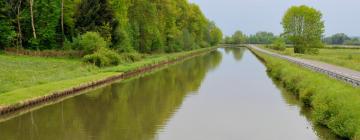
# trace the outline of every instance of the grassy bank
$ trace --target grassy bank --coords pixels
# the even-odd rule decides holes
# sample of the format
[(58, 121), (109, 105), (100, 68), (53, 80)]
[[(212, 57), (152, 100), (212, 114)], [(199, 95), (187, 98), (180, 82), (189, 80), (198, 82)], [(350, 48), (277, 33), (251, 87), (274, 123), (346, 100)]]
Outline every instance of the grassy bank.
[(61, 59), (17, 56), (0, 55), (1, 63), (7, 66), (1, 68), (1, 83), (0, 88), (4, 92), (0, 92), (0, 107), (16, 104), (28, 100), (44, 96), (67, 89), (91, 82), (100, 80), (126, 72), (134, 70), (149, 65), (178, 58), (199, 52), (208, 51), (215, 48), (205, 48), (192, 51), (168, 54), (164, 54), (150, 55), (139, 61), (132, 63), (112, 67), (102, 68), (98, 68), (91, 65), (83, 64), (79, 60)]
[(332, 79), (327, 76), (314, 72), (278, 58), (273, 57), (263, 53), (254, 51), (258, 57), (262, 59), (265, 63), (271, 76), (282, 83), (284, 87), (296, 95), (303, 102), (305, 106), (312, 108), (313, 114), (312, 118), (314, 122), (324, 125), (330, 129), (336, 134), (345, 138), (360, 139), (360, 89), (351, 86), (339, 81)]
[(288, 48), (284, 51), (277, 51), (269, 49), (268, 50), (282, 54), (308, 59), (316, 60), (336, 65), (349, 68), (355, 70), (360, 71), (360, 48), (358, 49), (339, 49), (341, 48), (333, 49), (327, 48), (321, 49), (319, 50), (319, 54), (315, 55), (303, 54), (295, 54), (293, 50), (293, 48)]

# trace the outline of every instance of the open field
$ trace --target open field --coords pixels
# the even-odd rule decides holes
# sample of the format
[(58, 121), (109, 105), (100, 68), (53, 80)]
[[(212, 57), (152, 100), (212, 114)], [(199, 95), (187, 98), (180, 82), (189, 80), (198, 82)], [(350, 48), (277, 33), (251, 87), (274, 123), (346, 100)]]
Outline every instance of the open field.
[(321, 74), (314, 72), (291, 63), (262, 53), (257, 51), (254, 51), (265, 63), (271, 76), (282, 83), (284, 87), (293, 93), (307, 106), (311, 107), (313, 110), (313, 121), (326, 126), (339, 136), (347, 138), (358, 139), (360, 136), (360, 109), (360, 89), (351, 86)]
[(315, 55), (303, 54), (295, 54), (293, 50), (293, 48), (288, 48), (284, 51), (277, 51), (263, 47), (264, 48), (268, 50), (282, 54), (298, 57), (303, 58), (321, 61), (339, 66), (345, 67), (348, 68), (355, 70), (360, 71), (360, 49), (321, 49), (319, 50), (319, 54)]

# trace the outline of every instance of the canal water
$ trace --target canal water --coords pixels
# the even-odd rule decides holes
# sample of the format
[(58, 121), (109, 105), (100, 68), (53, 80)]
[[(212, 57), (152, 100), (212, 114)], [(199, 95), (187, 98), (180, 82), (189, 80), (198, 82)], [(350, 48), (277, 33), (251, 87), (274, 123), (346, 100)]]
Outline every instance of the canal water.
[(266, 67), (246, 48), (223, 48), (206, 55), (200, 56), (141, 77), (113, 84), (97, 90), (68, 99), (62, 102), (39, 109), (0, 123), (0, 140), (7, 140), (237, 140), (241, 139), (252, 140), (299, 140), (328, 139), (332, 137), (327, 131), (310, 123), (307, 111), (301, 108), (296, 98), (289, 93), (285, 92), (273, 82), (266, 72)]

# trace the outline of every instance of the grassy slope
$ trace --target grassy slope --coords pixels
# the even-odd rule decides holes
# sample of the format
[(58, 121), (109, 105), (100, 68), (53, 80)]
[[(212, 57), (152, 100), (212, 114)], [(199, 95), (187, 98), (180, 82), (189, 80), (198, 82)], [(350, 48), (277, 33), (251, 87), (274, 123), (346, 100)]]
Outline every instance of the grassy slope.
[(60, 91), (93, 81), (99, 80), (128, 71), (144, 66), (167, 60), (174, 59), (194, 52), (207, 50), (211, 48), (205, 48), (192, 51), (168, 54), (159, 54), (150, 56), (140, 61), (133, 63), (99, 69), (90, 65), (86, 65), (77, 60), (32, 57), (22, 56), (14, 56), (0, 55), (0, 63), (3, 67), (0, 67), (0, 106), (4, 106), (18, 103), (22, 101), (50, 94), (56, 91)]
[(279, 53), (297, 57), (315, 60), (321, 61), (332, 64), (340, 66), (349, 68), (355, 70), (360, 71), (360, 49), (320, 49), (320, 53), (317, 55), (297, 54), (293, 53), (293, 48), (287, 48), (284, 52), (272, 50), (270, 51), (274, 51)]
[(297, 96), (306, 105), (312, 107), (313, 111), (313, 120), (317, 123), (324, 125), (331, 129), (335, 133), (340, 136), (355, 139), (360, 139), (360, 89), (356, 88), (337, 80), (330, 78), (327, 76), (309, 70), (281, 59), (277, 58), (258, 52), (255, 53), (264, 60), (271, 76), (281, 82), (285, 88), (289, 90)]
[(55, 81), (67, 80), (84, 76), (87, 76), (99, 73), (99, 69), (90, 65), (85, 65), (79, 60), (48, 58), (31, 57), (23, 56), (0, 55), (0, 90), (0, 94), (6, 92), (21, 88), (29, 87), (35, 85), (39, 85)]

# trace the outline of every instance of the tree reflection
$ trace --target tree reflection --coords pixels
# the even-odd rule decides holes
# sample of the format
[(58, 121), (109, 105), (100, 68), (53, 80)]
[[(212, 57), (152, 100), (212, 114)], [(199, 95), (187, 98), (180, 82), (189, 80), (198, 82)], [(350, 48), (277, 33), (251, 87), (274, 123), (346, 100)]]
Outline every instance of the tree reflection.
[(170, 119), (172, 115), (181, 105), (186, 96), (197, 91), (206, 75), (207, 72), (216, 68), (220, 63), (222, 59), (222, 53), (215, 51), (209, 54), (189, 60), (154, 73), (137, 79), (124, 81), (120, 83), (116, 83), (80, 96), (72, 98), (61, 103), (55, 104), (32, 112), (2, 123), (0, 123), (0, 139), (18, 139), (55, 140), (72, 139), (81, 140), (98, 139), (135, 140), (144, 139), (142, 140), (153, 139), (156, 134), (166, 123)]
[(231, 52), (236, 61), (240, 61), (243, 57), (243, 55), (246, 49), (245, 47), (234, 47), (230, 48), (224, 48), (226, 53), (227, 53), (227, 54)]

